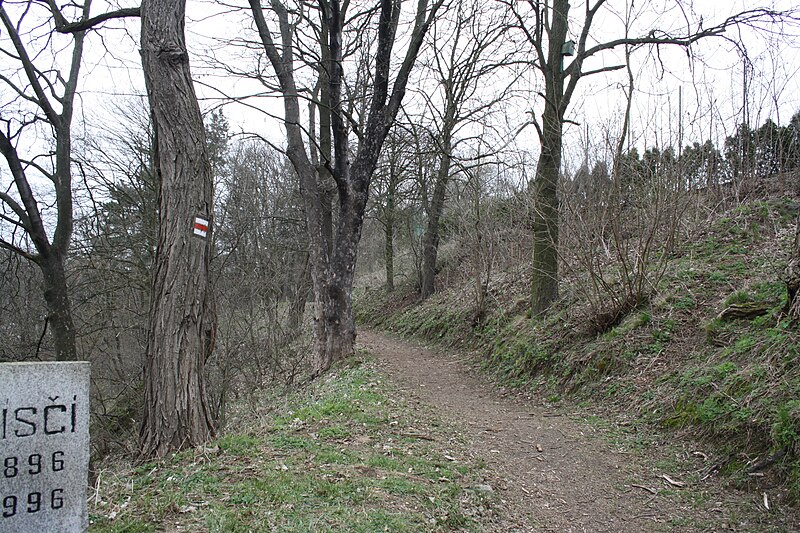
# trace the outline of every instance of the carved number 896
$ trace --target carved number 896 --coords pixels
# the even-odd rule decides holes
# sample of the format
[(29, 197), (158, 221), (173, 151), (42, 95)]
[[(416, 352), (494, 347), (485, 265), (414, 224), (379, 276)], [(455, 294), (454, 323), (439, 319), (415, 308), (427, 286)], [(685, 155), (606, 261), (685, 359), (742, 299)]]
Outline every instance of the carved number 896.
[[(3, 461), (2, 468), (4, 477), (9, 478), (15, 477), (21, 473), (26, 473), (30, 475), (35, 475), (41, 473), (48, 465), (43, 463), (43, 459), (41, 454), (35, 453), (28, 456), (27, 461), (23, 462), (16, 456), (6, 457)], [(64, 451), (54, 451), (48, 464), (53, 472), (58, 472), (64, 469)]]

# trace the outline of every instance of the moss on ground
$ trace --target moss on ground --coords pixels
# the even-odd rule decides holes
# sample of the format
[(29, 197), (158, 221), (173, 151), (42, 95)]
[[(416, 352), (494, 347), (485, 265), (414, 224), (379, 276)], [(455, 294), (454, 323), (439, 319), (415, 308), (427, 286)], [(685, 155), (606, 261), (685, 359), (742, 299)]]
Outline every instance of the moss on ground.
[[(532, 319), (526, 315), (527, 276), (510, 276), (520, 265), (511, 265), (508, 272), (497, 272), (489, 288), (490, 311), (479, 325), (468, 319), (476, 313), (471, 307), (469, 278), (455, 284), (424, 302), (419, 302), (410, 286), (389, 294), (376, 290), (356, 294), (358, 321), (366, 325), (464, 348), (480, 355), (482, 366), (505, 384), (536, 392), (543, 398), (572, 398), (613, 414), (635, 414), (643, 421), (717, 444), (724, 459), (721, 469), (748, 484), (750, 469), (766, 458), (780, 456), (767, 470), (770, 476), (777, 475), (796, 500), (800, 493), (800, 328), (781, 317), (787, 294), (780, 279), (797, 215), (797, 203), (780, 198), (746, 203), (732, 208), (687, 237), (673, 252), (655, 292), (614, 327), (600, 334), (590, 334), (591, 307), (572, 289), (578, 279), (564, 279), (561, 300), (545, 317)], [(761, 316), (739, 319), (719, 319), (721, 310), (736, 304), (765, 308)]]

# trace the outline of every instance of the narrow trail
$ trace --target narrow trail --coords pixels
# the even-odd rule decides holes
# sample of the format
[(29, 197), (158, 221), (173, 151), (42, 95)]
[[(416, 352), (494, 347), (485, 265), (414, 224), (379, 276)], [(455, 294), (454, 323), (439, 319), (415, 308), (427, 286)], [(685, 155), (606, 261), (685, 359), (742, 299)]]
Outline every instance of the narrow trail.
[[(686, 490), (671, 485), (661, 475), (679, 483), (688, 473), (658, 470), (653, 465), (666, 464), (656, 445), (644, 453), (617, 449), (604, 432), (588, 424), (574, 421), (554, 409), (504, 396), (492, 385), (469, 370), (461, 357), (397, 339), (375, 331), (359, 330), (358, 342), (378, 358), (380, 365), (391, 379), (415, 398), (434, 407), (442, 418), (455, 423), (471, 443), (470, 453), (485, 460), (496, 491), (502, 501), (504, 520), (498, 531), (601, 532), (636, 531), (759, 531), (775, 529), (774, 515), (768, 517), (755, 495), (719, 490), (718, 483), (712, 481)], [(777, 530), (796, 530), (786, 524), (777, 526)]]

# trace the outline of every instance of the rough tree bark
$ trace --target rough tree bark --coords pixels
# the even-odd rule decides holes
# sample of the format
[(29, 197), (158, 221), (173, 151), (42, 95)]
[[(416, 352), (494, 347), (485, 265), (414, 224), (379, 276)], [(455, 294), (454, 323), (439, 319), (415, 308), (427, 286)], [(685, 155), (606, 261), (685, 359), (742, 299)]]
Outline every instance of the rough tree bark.
[(562, 152), (564, 99), (564, 87), (562, 47), (566, 41), (569, 5), (568, 0), (554, 0), (552, 10), (552, 24), (548, 33), (548, 49), (547, 58), (541, 66), (545, 79), (544, 111), (540, 131), (541, 151), (534, 180), (533, 243), (531, 294), (532, 315), (537, 315), (548, 309), (558, 297), (558, 271), (559, 211), (558, 184)]
[[(324, 372), (336, 361), (352, 353), (356, 336), (352, 302), (352, 289), (358, 243), (360, 239), (371, 180), (384, 141), (399, 109), (411, 71), (428, 28), (443, 0), (436, 0), (430, 9), (426, 0), (418, 0), (417, 13), (409, 44), (390, 92), (389, 83), (392, 54), (401, 8), (398, 0), (380, 0), (379, 7), (372, 90), (369, 100), (369, 116), (360, 136), (355, 156), (351, 157), (350, 133), (353, 126), (346, 116), (342, 101), (343, 70), (342, 61), (346, 3), (342, 4), (339, 0), (320, 1), (321, 35), (327, 36), (321, 46), (327, 90), (322, 92), (330, 110), (330, 125), (324, 124), (328, 117), (321, 113), (321, 145), (329, 134), (333, 145), (329, 155), (322, 151), (318, 165), (314, 165), (306, 149), (306, 136), (301, 121), (298, 89), (294, 75), (294, 26), (289, 19), (289, 12), (279, 0), (272, 0), (271, 7), (279, 19), (280, 45), (274, 41), (259, 0), (249, 0), (262, 45), (276, 75), (283, 96), (288, 157), (300, 178), (309, 240), (315, 308), (315, 375)], [(330, 197), (327, 191), (328, 176), (333, 179), (338, 203), (336, 220), (331, 220), (327, 202)]]
[(184, 34), (185, 0), (144, 0), (141, 9), (141, 54), (155, 134), (155, 161), (159, 185), (159, 231), (151, 298), (150, 325), (144, 374), (145, 404), (141, 432), (140, 454), (144, 457), (160, 457), (180, 449), (201, 444), (215, 435), (204, 383), (204, 364), (213, 349), (216, 322), (209, 282), (209, 265), (212, 251), (210, 234), (204, 237), (194, 235), (195, 216), (211, 221), (213, 210), (212, 170), (206, 147), (204, 126), (192, 83)]

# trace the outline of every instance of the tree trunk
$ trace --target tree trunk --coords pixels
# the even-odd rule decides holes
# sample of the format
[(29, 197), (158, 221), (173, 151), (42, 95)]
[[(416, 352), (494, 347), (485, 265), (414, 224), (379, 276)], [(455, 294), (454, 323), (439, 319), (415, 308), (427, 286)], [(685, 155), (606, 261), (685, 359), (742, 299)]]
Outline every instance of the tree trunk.
[(47, 305), (48, 313), (47, 319), (51, 329), (57, 361), (72, 361), (77, 360), (76, 339), (75, 329), (72, 317), (70, 301), (68, 295), (66, 278), (63, 259), (60, 254), (54, 253), (46, 257), (41, 257), (40, 264), (44, 280), (44, 297)]
[(209, 285), (209, 265), (212, 252), (210, 234), (199, 236), (195, 233), (195, 216), (210, 222), (213, 211), (213, 190), (212, 171), (206, 148), (204, 127), (191, 79), (183, 29), (185, 5), (184, 0), (144, 0), (142, 7), (141, 54), (155, 132), (155, 159), (159, 184), (159, 233), (151, 298), (150, 325), (144, 374), (145, 388), (145, 409), (141, 432), (141, 456), (160, 457), (183, 448), (199, 445), (214, 436), (214, 430), (204, 383), (204, 364), (213, 349), (216, 321)]
[[(284, 124), (287, 136), (287, 155), (300, 179), (309, 241), (309, 251), (315, 300), (315, 375), (323, 374), (335, 361), (353, 353), (355, 340), (355, 327), (352, 305), (352, 287), (358, 244), (361, 234), (370, 184), (381, 148), (400, 107), (411, 70), (430, 24), (442, 3), (438, 0), (428, 10), (426, 1), (420, 2), (405, 57), (399, 67), (390, 92), (389, 86), (394, 44), (401, 13), (400, 2), (382, 1), (378, 16), (374, 61), (375, 67), (367, 122), (363, 128), (355, 158), (351, 159), (350, 126), (343, 111), (342, 86), (343, 37), (348, 3), (335, 0), (326, 3), (323, 11), (321, 52), (324, 58), (320, 81), (326, 87), (322, 99), (328, 103), (322, 107), (330, 110), (330, 125), (327, 114), (320, 114), (320, 144), (332, 139), (333, 149), (329, 154), (322, 148), (318, 168), (307, 153), (307, 131), (301, 124), (298, 88), (294, 78), (294, 24), (286, 7), (278, 0), (272, 0), (271, 7), (280, 29), (280, 46), (275, 42), (259, 0), (249, 0), (260, 39), (278, 80), (284, 103)], [(329, 176), (333, 180), (338, 199), (338, 215), (335, 220), (326, 219)]]
[(385, 238), (384, 259), (385, 259), (386, 287), (387, 292), (392, 292), (394, 288), (394, 212), (395, 204), (394, 191), (390, 189), (387, 199), (384, 231)]
[(435, 291), (436, 264), (438, 257), (438, 248), (440, 236), (440, 221), (444, 206), (449, 178), (452, 158), (450, 154), (451, 146), (449, 138), (444, 139), (433, 194), (429, 207), (427, 224), (422, 241), (422, 265), (420, 285), (420, 293), (422, 300), (430, 297)]
[(564, 87), (562, 48), (566, 40), (569, 3), (565, 0), (555, 0), (553, 4), (553, 21), (549, 32), (548, 57), (547, 64), (541, 67), (545, 74), (545, 108), (540, 132), (541, 154), (538, 162), (534, 186), (533, 243), (531, 298), (531, 309), (533, 317), (547, 311), (558, 296), (558, 264), (559, 216), (558, 183), (561, 163)]
[(435, 285), (436, 265), (438, 257), (439, 233), (439, 216), (431, 214), (429, 217), (425, 232), (422, 241), (422, 258), (420, 288), (420, 297), (424, 300), (431, 296), (435, 291)]
[[(353, 275), (355, 270), (356, 252), (360, 236), (360, 227), (354, 232), (354, 228), (344, 221), (340, 221), (339, 229), (346, 229), (337, 234), (337, 245), (329, 262), (314, 264), (314, 283), (316, 328), (315, 343), (316, 360), (314, 364), (314, 375), (320, 375), (329, 369), (333, 363), (352, 354), (354, 350), (356, 335), (352, 298)], [(346, 214), (357, 215), (351, 209)]]
[[(72, 316), (66, 276), (65, 262), (73, 229), (72, 181), (71, 168), (72, 161), (71, 136), (72, 106), (64, 106), (62, 117), (56, 128), (58, 138), (56, 159), (57, 179), (56, 187), (58, 211), (58, 221), (53, 237), (53, 244), (43, 256), (42, 267), (45, 283), (44, 295), (48, 308), (50, 324), (52, 328), (57, 360), (64, 361), (77, 360), (76, 334)], [(76, 50), (83, 47), (83, 37), (76, 38)], [(78, 52), (78, 58), (82, 56), (82, 52)]]
[(548, 131), (546, 124), (542, 145), (542, 153), (538, 162), (534, 186), (533, 255), (533, 266), (531, 294), (532, 314), (537, 315), (547, 310), (558, 297), (558, 254), (559, 226), (558, 198), (557, 191), (561, 159), (561, 125), (559, 120), (556, 124), (550, 124), (554, 129), (557, 125), (557, 131)]
[(299, 330), (303, 320), (311, 281), (309, 257), (306, 254), (299, 263), (300, 268), (298, 269), (299, 273), (294, 285), (293, 293), (289, 311), (288, 322), (288, 330), (293, 334)]

